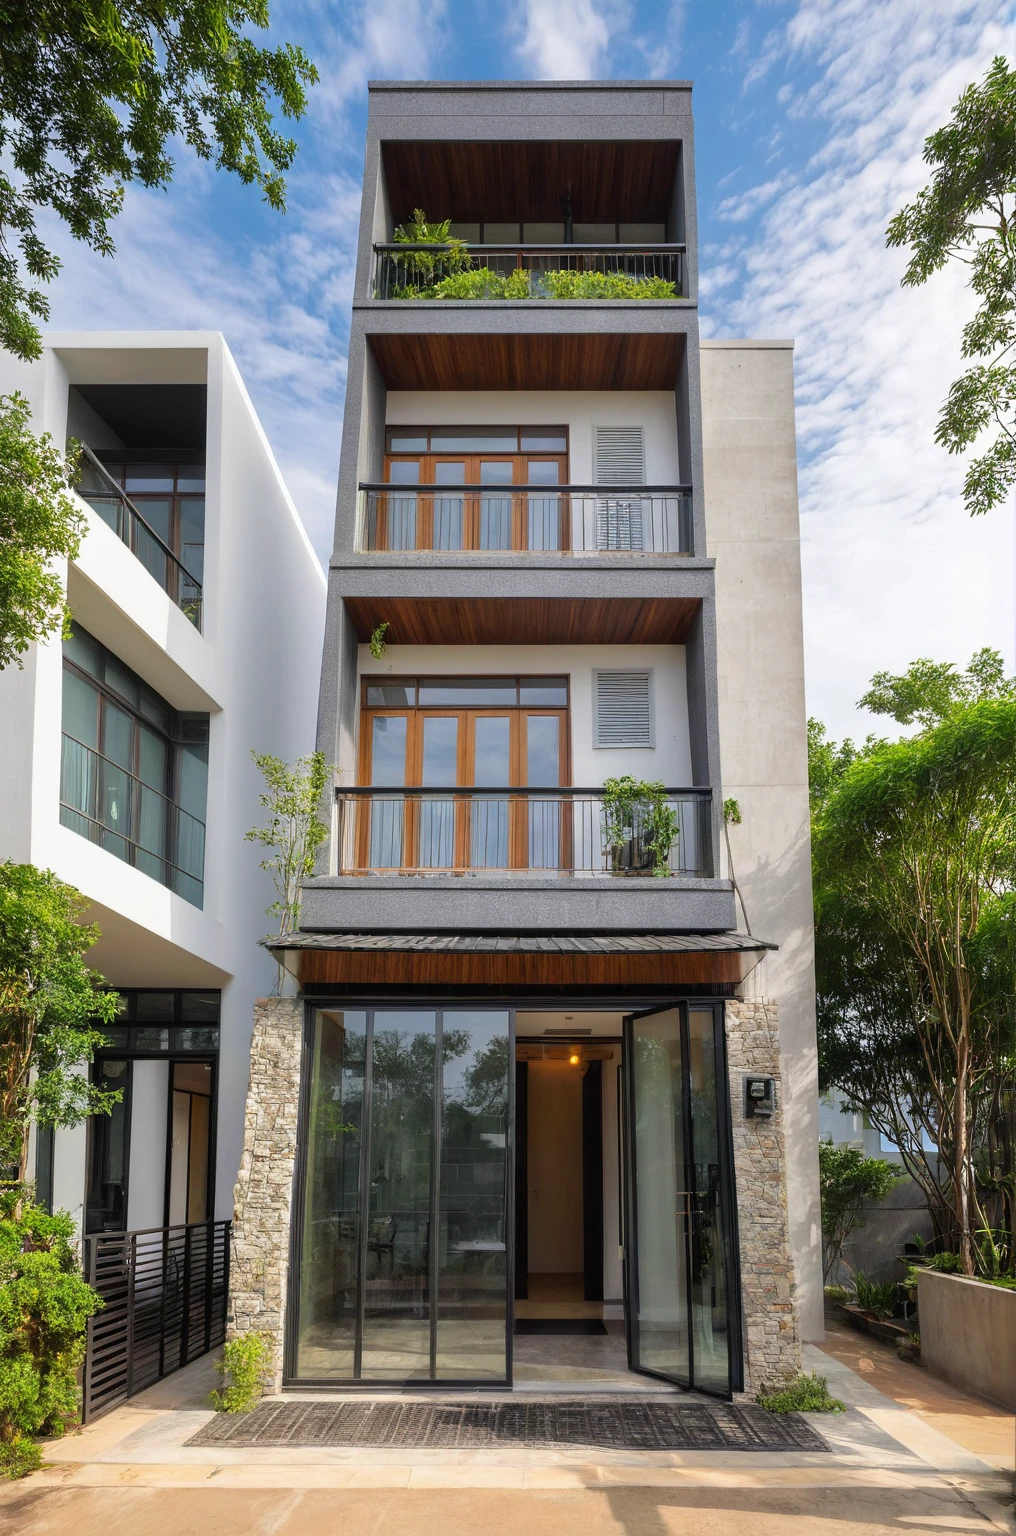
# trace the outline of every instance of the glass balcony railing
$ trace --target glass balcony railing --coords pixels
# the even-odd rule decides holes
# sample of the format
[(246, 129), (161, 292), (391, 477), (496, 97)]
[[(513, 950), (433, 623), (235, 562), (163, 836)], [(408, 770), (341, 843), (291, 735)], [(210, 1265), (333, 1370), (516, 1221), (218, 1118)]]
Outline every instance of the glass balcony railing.
[(202, 583), (183, 563), (148, 523), (121, 487), (89, 448), (82, 444), (80, 477), (76, 487), (79, 495), (121, 539), (184, 614), (200, 631), (202, 618)]
[(145, 873), (200, 908), (203, 902), (203, 871), (206, 824), (119, 765), (65, 733), (62, 737), (60, 823)]
[(664, 804), (670, 814), (662, 831), (659, 814), (647, 809), (621, 821), (605, 802), (603, 789), (560, 788), (446, 789), (365, 787), (338, 789), (338, 875), (407, 874), (420, 875), (486, 873), (554, 875), (597, 878), (620, 876), (711, 876), (711, 792), (704, 789), (667, 789)]
[(523, 486), (498, 489), (428, 485), (401, 486), (360, 484), (356, 544), (360, 552), (459, 551), (583, 554), (693, 555), (692, 499), (690, 487), (610, 486)]
[(575, 244), (471, 245), (465, 257), (453, 247), (430, 244), (391, 243), (374, 245), (374, 298), (385, 300), (428, 299), (442, 300), (627, 299), (678, 299), (685, 295), (685, 248), (684, 244), (598, 245)]

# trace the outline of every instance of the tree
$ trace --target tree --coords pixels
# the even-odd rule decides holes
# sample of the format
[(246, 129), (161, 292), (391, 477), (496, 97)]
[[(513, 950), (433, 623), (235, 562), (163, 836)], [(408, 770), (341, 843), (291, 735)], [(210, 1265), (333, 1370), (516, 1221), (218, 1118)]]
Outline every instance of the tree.
[(271, 851), (270, 856), (260, 861), (260, 867), (271, 875), (278, 896), (265, 912), (279, 921), (278, 937), (294, 932), (299, 925), (301, 881), (313, 873), (317, 850), (329, 835), (329, 827), (320, 817), (319, 810), (325, 788), (332, 775), (320, 751), (301, 758), (291, 766), (272, 754), (253, 751), (252, 756), (265, 781), (266, 789), (259, 797), (259, 804), (270, 813), (267, 826), (247, 831), (244, 840), (258, 843)]
[(984, 513), (1003, 501), (1016, 481), (1016, 199), (1016, 75), (998, 55), (981, 84), (968, 87), (954, 109), (950, 122), (925, 140), (924, 159), (935, 170), (930, 184), (891, 221), (886, 235), (889, 247), (910, 247), (911, 256), (902, 281), (905, 286), (920, 286), (953, 259), (969, 267), (969, 285), (978, 302), (977, 312), (962, 330), (962, 357), (975, 361), (952, 385), (938, 421), (935, 440), (954, 455), (968, 451), (985, 432), (995, 431), (983, 452), (968, 465), (964, 488), (965, 503), (972, 514)]
[(992, 1227), (984, 1192), (1016, 1175), (991, 1124), (1011, 1123), (1011, 1091), (1004, 1105), (997, 1096), (1014, 1054), (1016, 999), (1014, 992), (1016, 845), (1016, 686), (1002, 675), (1000, 658), (982, 651), (963, 675), (918, 661), (901, 677), (878, 675), (863, 703), (901, 720), (924, 720), (921, 734), (895, 743), (875, 742), (843, 765), (819, 798), (813, 821), (821, 1068), (824, 1082), (840, 1087), (853, 1105), (866, 1108), (900, 1148), (904, 1163), (928, 1195), (939, 1231), (960, 1251), (967, 1274), (974, 1270), (977, 1235)]
[(15, 661), (19, 667), (30, 644), (67, 628), (69, 618), (61, 576), (52, 561), (77, 556), (84, 527), (84, 513), (68, 490), (68, 481), (74, 470), (73, 445), (66, 461), (48, 433), (38, 438), (29, 427), (31, 413), (26, 399), (18, 393), (0, 396), (0, 495), (0, 671)]
[(822, 1232), (824, 1240), (824, 1273), (827, 1283), (840, 1260), (847, 1237), (866, 1221), (864, 1206), (882, 1200), (900, 1180), (903, 1171), (883, 1159), (869, 1157), (857, 1148), (837, 1148), (830, 1141), (819, 1144), (819, 1159)]
[(285, 209), (284, 173), (295, 157), (296, 141), (281, 135), (273, 125), (273, 103), (287, 120), (300, 118), (306, 105), (306, 87), (319, 77), (303, 50), (290, 44), (260, 48), (249, 31), (269, 27), (269, 0), (168, 0), (156, 7), (139, 0), (19, 0), (4, 8), (0, 41), (0, 343), (24, 360), (40, 356), (41, 338), (34, 320), (48, 317), (48, 301), (36, 284), (51, 281), (61, 264), (37, 232), (36, 211), (51, 208), (76, 237), (104, 256), (113, 252), (110, 224), (122, 205), (125, 185), (134, 180), (149, 188), (166, 188), (175, 170), (168, 146), (175, 138), (248, 184), (256, 184), (272, 208)]
[(96, 925), (82, 925), (80, 918), (88, 903), (80, 893), (48, 871), (8, 860), (0, 866), (0, 1163), (17, 1164), (22, 1180), (27, 1170), (29, 1126), (34, 1122), (41, 1127), (77, 1125), (91, 1114), (109, 1113), (121, 1095), (91, 1085), (85, 1069), (104, 1038), (102, 1025), (110, 1023), (118, 1013), (119, 997), (105, 989), (103, 978), (85, 965), (84, 956), (100, 935)]

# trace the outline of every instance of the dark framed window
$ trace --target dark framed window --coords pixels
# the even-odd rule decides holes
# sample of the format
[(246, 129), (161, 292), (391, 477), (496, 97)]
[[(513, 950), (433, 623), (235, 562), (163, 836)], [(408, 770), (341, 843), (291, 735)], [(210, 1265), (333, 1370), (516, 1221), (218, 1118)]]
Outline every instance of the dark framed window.
[(61, 823), (151, 876), (197, 906), (202, 906), (208, 759), (208, 715), (178, 712), (89, 633), (77, 626), (71, 638), (64, 642), (61, 789)]
[(192, 576), (202, 583), (205, 534), (205, 464), (194, 462), (124, 460), (106, 452), (98, 455), (107, 470), (123, 489), (142, 517)]

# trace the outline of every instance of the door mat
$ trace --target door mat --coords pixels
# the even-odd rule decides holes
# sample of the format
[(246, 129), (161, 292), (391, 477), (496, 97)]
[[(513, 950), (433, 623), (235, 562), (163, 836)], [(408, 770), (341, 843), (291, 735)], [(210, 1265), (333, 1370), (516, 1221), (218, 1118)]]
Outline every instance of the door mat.
[(526, 1318), (515, 1320), (514, 1331), (516, 1335), (606, 1335), (608, 1330), (600, 1319), (558, 1319)]
[(189, 1446), (249, 1448), (274, 1447), (381, 1447), (407, 1449), (472, 1449), (558, 1445), (625, 1450), (780, 1451), (824, 1452), (830, 1448), (800, 1414), (774, 1416), (753, 1405), (704, 1404), (682, 1405), (643, 1399), (578, 1403), (538, 1399), (463, 1403), (391, 1402), (264, 1402), (248, 1414), (218, 1414), (185, 1443)]

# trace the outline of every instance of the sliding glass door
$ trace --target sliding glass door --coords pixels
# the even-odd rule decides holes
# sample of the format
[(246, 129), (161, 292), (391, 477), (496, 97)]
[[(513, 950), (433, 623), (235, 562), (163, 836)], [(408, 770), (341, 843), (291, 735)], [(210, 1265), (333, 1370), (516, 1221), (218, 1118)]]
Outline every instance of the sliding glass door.
[(625, 1273), (630, 1367), (688, 1387), (725, 1396), (741, 1386), (741, 1350), (734, 1231), (734, 1209), (722, 1005), (687, 1003), (628, 1016), (624, 1027)]
[(310, 1014), (295, 1306), (289, 1373), (294, 1380), (385, 1382), (418, 1381), (507, 1382), (510, 1376), (508, 1262), (512, 1025), (508, 1009), (318, 1008)]

